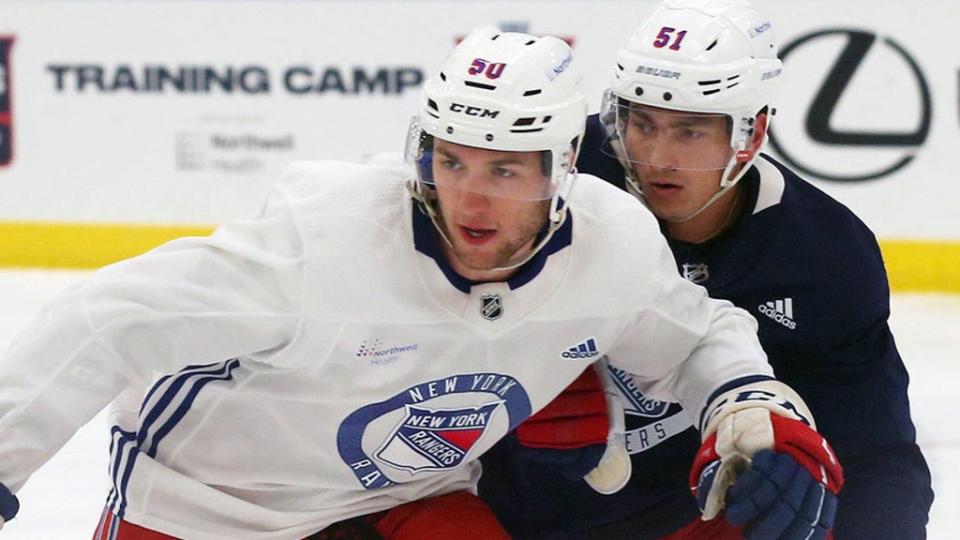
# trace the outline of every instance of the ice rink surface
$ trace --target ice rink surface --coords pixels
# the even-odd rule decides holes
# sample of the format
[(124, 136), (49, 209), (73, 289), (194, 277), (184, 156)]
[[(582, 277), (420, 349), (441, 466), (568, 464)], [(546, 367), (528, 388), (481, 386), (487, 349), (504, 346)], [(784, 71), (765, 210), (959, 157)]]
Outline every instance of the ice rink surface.
[[(891, 325), (900, 350), (911, 376), (910, 397), (919, 440), (933, 473), (933, 485), (936, 496), (928, 528), (928, 538), (935, 540), (952, 540), (960, 537), (960, 461), (960, 424), (955, 407), (960, 379), (960, 295), (894, 295), (892, 303)], [(83, 427), (55, 457), (36, 473), (19, 494), (22, 507), (17, 518), (5, 526), (0, 534), (3, 540), (89, 539), (92, 535), (109, 489), (107, 476), (108, 428), (102, 414)], [(39, 308), (61, 290), (86, 276), (84, 272), (46, 272), (0, 271), (0, 351), (6, 346)]]

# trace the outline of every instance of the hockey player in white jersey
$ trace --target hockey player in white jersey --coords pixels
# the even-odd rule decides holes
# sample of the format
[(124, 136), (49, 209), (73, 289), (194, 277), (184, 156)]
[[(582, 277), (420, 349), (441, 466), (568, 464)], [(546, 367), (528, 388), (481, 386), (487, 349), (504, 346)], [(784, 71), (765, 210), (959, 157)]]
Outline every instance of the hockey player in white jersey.
[[(256, 220), (224, 225), (208, 238), (181, 239), (98, 272), (51, 303), (2, 356), (0, 378), (0, 515), (10, 521), (19, 506), (13, 493), (86, 422), (122, 392), (142, 395), (139, 409), (113, 415), (110, 472), (114, 481), (96, 538), (300, 539), (358, 517), (388, 538), (458, 537), (503, 538), (506, 534), (474, 495), (481, 453), (547, 403), (601, 356), (632, 375), (644, 394), (682, 403), (686, 411), (703, 411), (708, 433), (746, 408), (807, 421), (810, 415), (790, 389), (772, 380), (751, 316), (681, 278), (653, 217), (633, 197), (590, 176), (577, 178), (573, 167), (586, 116), (580, 71), (567, 45), (558, 39), (482, 29), (470, 34), (426, 84), (402, 164), (303, 163), (290, 166)], [(734, 460), (749, 457), (749, 450), (734, 454), (719, 449), (722, 479), (735, 476)], [(605, 462), (610, 482), (623, 475), (615, 460)]]

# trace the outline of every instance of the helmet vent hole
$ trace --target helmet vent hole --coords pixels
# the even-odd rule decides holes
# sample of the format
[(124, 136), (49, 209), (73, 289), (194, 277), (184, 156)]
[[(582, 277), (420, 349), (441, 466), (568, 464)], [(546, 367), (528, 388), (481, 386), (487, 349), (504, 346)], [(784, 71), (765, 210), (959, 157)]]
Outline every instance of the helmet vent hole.
[(490, 85), (472, 81), (463, 81), (466, 86), (492, 91), (498, 88), (494, 85)]
[(706, 49), (706, 51), (710, 51), (718, 44), (718, 40), (716, 38)]
[(453, 134), (454, 130), (455, 129), (451, 126), (448, 126), (446, 130), (447, 133), (449, 134)]
[(447, 78), (444, 72), (443, 73), (441, 70), (440, 75), (441, 80), (445, 82), (447, 79)]
[(625, 69), (621, 64), (617, 63), (616, 65), (618, 69), (618, 71), (624, 71)]
[[(515, 121), (511, 130), (511, 133), (531, 133), (543, 131), (543, 127), (531, 127), (536, 121), (537, 117), (524, 117)], [(551, 116), (545, 116), (542, 123), (546, 123), (550, 121)]]
[(666, 101), (671, 101), (673, 97), (671, 92), (665, 92), (663, 95), (663, 99)]
[(533, 90), (528, 90), (524, 92), (523, 96), (526, 97), (537, 95), (542, 93), (542, 89), (531, 89)]
[(728, 89), (730, 89), (734, 87), (739, 85), (739, 82), (735, 82), (726, 87)]
[(722, 81), (718, 79), (716, 80), (698, 81), (698, 85), (702, 86), (719, 85)]
[(497, 40), (500, 36), (502, 34), (495, 34), (491, 39), (491, 41), (493, 41)]
[(438, 111), (439, 110), (437, 105), (435, 101), (431, 99), (428, 99), (428, 107), (436, 111)]
[(486, 141), (491, 142), (494, 140), (494, 136), (493, 135), (488, 133), (485, 137)]
[(544, 117), (543, 122), (545, 124), (549, 122), (552, 118), (553, 117), (549, 115)]
[(716, 89), (708, 90), (703, 92), (703, 95), (706, 96), (715, 94), (720, 92), (722, 90), (718, 88)]
[(727, 78), (727, 82), (732, 81), (737, 79), (740, 78), (740, 74), (736, 74)]
[(636, 86), (634, 93), (638, 96), (642, 96), (644, 92), (643, 88), (638, 86), (637, 88)]
[(524, 44), (527, 46), (534, 44), (537, 40), (534, 39), (527, 42)]

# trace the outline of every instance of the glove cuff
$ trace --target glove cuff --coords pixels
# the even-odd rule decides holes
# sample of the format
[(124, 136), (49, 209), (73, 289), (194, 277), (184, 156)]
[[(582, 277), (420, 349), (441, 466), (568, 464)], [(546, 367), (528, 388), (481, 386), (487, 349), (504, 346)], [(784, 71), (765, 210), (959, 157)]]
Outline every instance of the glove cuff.
[(778, 416), (789, 418), (802, 422), (815, 430), (816, 426), (811, 412), (800, 396), (791, 388), (777, 380), (763, 380), (742, 385), (721, 394), (711, 401), (705, 408), (701, 417), (700, 430), (703, 441), (715, 432), (722, 419), (740, 410), (754, 408), (763, 408)]
[(632, 460), (623, 443), (621, 438), (620, 441), (613, 441), (609, 442), (599, 464), (583, 477), (586, 483), (599, 493), (606, 495), (615, 493), (624, 487), (630, 479), (632, 472)]

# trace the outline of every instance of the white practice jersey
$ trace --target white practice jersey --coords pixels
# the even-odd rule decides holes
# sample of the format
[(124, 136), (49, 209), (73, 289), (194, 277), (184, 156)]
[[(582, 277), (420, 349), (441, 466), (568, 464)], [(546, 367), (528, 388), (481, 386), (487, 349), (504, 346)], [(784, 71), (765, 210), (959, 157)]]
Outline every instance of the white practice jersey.
[(305, 537), (335, 522), (429, 496), (473, 488), (480, 473), (478, 456), (571, 383), (587, 366), (601, 358), (630, 373), (644, 395), (681, 404), (697, 414), (714, 389), (739, 377), (771, 374), (756, 337), (756, 323), (747, 313), (706, 296), (705, 290), (681, 278), (653, 217), (632, 197), (591, 176), (580, 176), (570, 199), (571, 214), (538, 257), (508, 282), (471, 285), (451, 272), (438, 253), (433, 227), (405, 193), (403, 168), (381, 165), (323, 162), (292, 165), (270, 197), (259, 220), (222, 225), (211, 237), (178, 239), (139, 257), (106, 267), (50, 304), (6, 352), (0, 365), (0, 481), (15, 491), (83, 425), (120, 393), (136, 396), (136, 407), (119, 407), (113, 416), (110, 508), (125, 520), (185, 539), (292, 539)]

